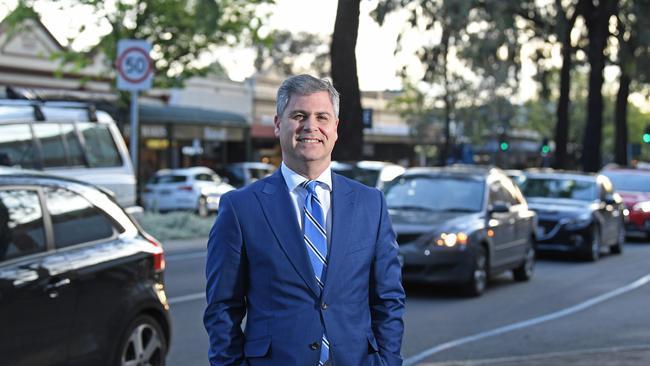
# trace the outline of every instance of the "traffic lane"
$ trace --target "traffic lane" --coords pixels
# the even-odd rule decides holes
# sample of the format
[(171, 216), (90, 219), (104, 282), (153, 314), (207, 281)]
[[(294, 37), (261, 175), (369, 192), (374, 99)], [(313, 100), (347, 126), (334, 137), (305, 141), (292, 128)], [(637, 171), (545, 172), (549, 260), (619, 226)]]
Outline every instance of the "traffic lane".
[[(518, 357), (523, 359), (532, 355), (541, 358), (545, 355), (555, 353), (560, 355), (547, 358), (547, 365), (566, 365), (561, 360), (570, 360), (575, 356), (590, 359), (595, 366), (604, 356), (598, 350), (616, 353), (616, 348), (621, 351), (648, 348), (650, 336), (650, 317), (646, 306), (650, 293), (650, 285), (646, 284), (633, 290), (571, 315), (506, 333), (472, 342), (440, 352), (426, 359), (427, 362), (483, 360)], [(490, 362), (495, 365), (511, 365), (514, 361)], [(610, 355), (608, 364), (617, 364), (616, 358)], [(644, 364), (650, 364), (650, 358), (646, 358)], [(561, 356), (561, 354), (570, 355), (574, 356)]]
[(205, 261), (206, 253), (204, 249), (192, 250), (184, 249), (180, 250), (167, 250), (165, 278), (166, 291), (170, 304), (170, 314), (172, 322), (172, 341), (167, 360), (167, 365), (199, 366), (207, 364), (208, 337), (203, 325), (202, 319), (205, 308)]
[(165, 280), (166, 292), (168, 298), (172, 299), (177, 297), (191, 295), (205, 292), (205, 286), (206, 282), (205, 275), (205, 267), (206, 255), (204, 250), (202, 251), (193, 251), (167, 255), (166, 260)]
[(506, 325), (537, 317), (570, 307), (624, 285), (647, 274), (649, 270), (647, 263), (650, 259), (650, 244), (627, 245), (626, 252), (621, 256), (606, 255), (597, 263), (586, 263), (573, 260), (545, 260), (539, 261), (532, 280), (527, 283), (515, 283), (509, 274), (499, 276), (491, 285), (481, 298), (464, 298), (458, 292), (448, 288), (425, 286), (407, 286), (407, 304), (405, 318), (405, 333), (403, 352), (407, 357), (418, 353), (433, 346), (474, 334), (488, 331)]
[(203, 313), (205, 309), (205, 300), (201, 299), (192, 300), (175, 303), (170, 306), (170, 312), (173, 327), (172, 342), (167, 359), (167, 364), (173, 366), (181, 365), (184, 366), (202, 366), (208, 364), (208, 337), (203, 324)]

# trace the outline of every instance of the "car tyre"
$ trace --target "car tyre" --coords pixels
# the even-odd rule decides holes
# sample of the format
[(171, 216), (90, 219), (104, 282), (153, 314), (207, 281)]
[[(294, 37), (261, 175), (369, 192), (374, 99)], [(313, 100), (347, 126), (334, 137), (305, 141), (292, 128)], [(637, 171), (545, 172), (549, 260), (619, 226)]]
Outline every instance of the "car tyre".
[(486, 251), (484, 247), (480, 246), (476, 248), (474, 261), (470, 280), (465, 286), (464, 291), (466, 295), (473, 297), (481, 296), (487, 287), (488, 277), (488, 259)]
[(197, 209), (197, 214), (201, 217), (206, 217), (209, 215), (209, 211), (207, 205), (207, 198), (204, 196), (200, 196), (199, 199)]
[(120, 340), (116, 354), (117, 360), (111, 364), (116, 366), (139, 365), (164, 366), (167, 352), (167, 346), (165, 337), (161, 327), (156, 320), (147, 315), (139, 315), (127, 327)]
[(626, 236), (625, 228), (623, 223), (619, 223), (617, 239), (616, 243), (610, 247), (610, 253), (613, 254), (622, 254)]
[(518, 282), (522, 282), (527, 281), (531, 279), (533, 274), (535, 263), (535, 251), (532, 242), (526, 250), (524, 261), (520, 266), (512, 270), (514, 280)]
[(591, 236), (591, 240), (588, 247), (584, 255), (584, 259), (588, 261), (594, 262), (600, 260), (601, 238), (600, 230), (598, 226), (594, 226), (592, 230)]

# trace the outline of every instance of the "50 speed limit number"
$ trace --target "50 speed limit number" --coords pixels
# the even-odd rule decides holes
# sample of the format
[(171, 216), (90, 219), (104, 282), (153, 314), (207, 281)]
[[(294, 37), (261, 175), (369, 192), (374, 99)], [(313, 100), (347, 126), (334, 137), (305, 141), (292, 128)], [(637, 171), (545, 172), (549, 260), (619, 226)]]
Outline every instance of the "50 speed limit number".
[(116, 62), (116, 66), (118, 77), (118, 89), (127, 90), (140, 90), (151, 88), (152, 70), (152, 62), (149, 54), (150, 46), (146, 41), (134, 40), (122, 40), (118, 45), (118, 57)]

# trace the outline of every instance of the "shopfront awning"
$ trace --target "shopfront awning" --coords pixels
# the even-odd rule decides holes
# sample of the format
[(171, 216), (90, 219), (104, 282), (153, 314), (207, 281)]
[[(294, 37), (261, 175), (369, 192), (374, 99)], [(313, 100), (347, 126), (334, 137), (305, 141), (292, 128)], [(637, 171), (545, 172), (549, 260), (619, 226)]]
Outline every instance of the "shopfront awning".
[(186, 125), (204, 125), (226, 127), (236, 127), (245, 128), (249, 127), (245, 117), (239, 114), (231, 112), (198, 108), (194, 107), (185, 107), (164, 105), (155, 105), (141, 104), (139, 107), (139, 120), (141, 124), (163, 124)]

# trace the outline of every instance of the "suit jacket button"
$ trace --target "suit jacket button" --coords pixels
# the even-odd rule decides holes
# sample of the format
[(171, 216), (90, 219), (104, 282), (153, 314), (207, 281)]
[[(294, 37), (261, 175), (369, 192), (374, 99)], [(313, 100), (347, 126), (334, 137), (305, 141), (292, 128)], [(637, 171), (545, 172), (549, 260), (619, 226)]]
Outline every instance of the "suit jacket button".
[(321, 309), (324, 310), (325, 310), (329, 307), (328, 306), (326, 303), (322, 303), (321, 305)]
[(317, 350), (319, 348), (319, 344), (316, 342), (312, 343), (309, 346), (311, 350)]

